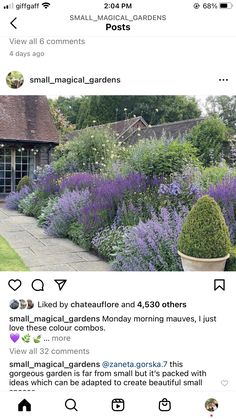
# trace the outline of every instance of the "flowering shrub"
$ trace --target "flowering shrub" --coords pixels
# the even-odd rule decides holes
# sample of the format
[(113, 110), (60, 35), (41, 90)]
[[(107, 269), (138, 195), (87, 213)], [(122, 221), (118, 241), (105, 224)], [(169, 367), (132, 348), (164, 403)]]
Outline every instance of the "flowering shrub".
[(48, 225), (48, 220), (51, 219), (54, 213), (55, 208), (58, 201), (59, 197), (55, 196), (51, 197), (50, 197), (47, 203), (47, 204), (42, 210), (38, 218), (38, 225), (42, 227), (42, 226), (45, 227)]
[(11, 193), (6, 197), (5, 204), (7, 208), (13, 210), (17, 210), (22, 199), (23, 199), (27, 196), (32, 192), (30, 188), (26, 186), (22, 188), (21, 188), (19, 192), (13, 192)]
[(84, 189), (94, 187), (97, 181), (98, 183), (99, 179), (99, 178), (92, 174), (91, 173), (81, 172), (82, 173), (77, 173), (67, 176), (61, 181), (60, 186), (60, 192), (64, 192), (65, 190), (69, 190), (71, 191)]
[(111, 130), (103, 129), (87, 128), (80, 131), (77, 138), (55, 148), (53, 155), (54, 161), (53, 165), (57, 172), (61, 174), (85, 171), (96, 173), (103, 171), (106, 167), (109, 164), (119, 156), (119, 147), (114, 134)]
[(222, 211), (225, 218), (226, 223), (228, 226), (232, 243), (236, 243), (236, 177), (232, 179), (226, 179), (219, 183), (210, 187), (208, 193), (212, 197), (214, 198), (216, 202), (220, 205)]
[(124, 235), (128, 230), (128, 228), (123, 226), (116, 226), (115, 224), (110, 227), (108, 227), (101, 231), (96, 234), (96, 235), (92, 240), (92, 244), (93, 248), (97, 251), (97, 253), (109, 261), (114, 259), (117, 249), (121, 250), (124, 246)]
[(171, 183), (161, 184), (158, 191), (159, 194), (160, 206), (165, 206), (169, 207), (170, 206), (177, 209), (177, 208), (182, 206), (186, 206), (190, 209), (197, 200), (201, 195), (201, 192), (198, 186), (194, 184), (190, 184), (186, 181), (184, 177), (179, 181), (175, 180)]
[(104, 179), (91, 191), (91, 198), (86, 205), (81, 208), (80, 215), (80, 223), (82, 226), (83, 232), (86, 237), (90, 237), (90, 239), (101, 229), (112, 224), (118, 207), (125, 195), (131, 193), (135, 192), (139, 193), (147, 189), (148, 181), (144, 175), (138, 174), (131, 174), (125, 178), (120, 176), (115, 179)]
[(36, 177), (35, 181), (34, 188), (40, 191), (46, 195), (55, 194), (59, 192), (59, 188), (58, 175), (52, 166), (46, 166), (42, 169), (38, 169), (36, 173)]
[(90, 192), (86, 189), (81, 191), (67, 191), (59, 198), (57, 203), (56, 203), (52, 213), (49, 215), (45, 229), (48, 234), (58, 237), (67, 237), (68, 233), (69, 227), (71, 223), (80, 219), (80, 212), (82, 207), (86, 205), (89, 200), (90, 196)]
[(218, 165), (205, 168), (202, 172), (201, 179), (201, 185), (204, 191), (206, 191), (213, 185), (215, 185), (221, 182), (225, 179), (231, 179), (235, 177), (236, 177), (236, 168), (229, 167), (224, 161)]
[(37, 218), (40, 216), (42, 210), (47, 204), (48, 198), (44, 193), (39, 190), (35, 190), (20, 201), (18, 208), (19, 211), (28, 216), (33, 216)]
[(177, 241), (185, 218), (188, 211), (184, 206), (177, 214), (178, 211), (162, 207), (158, 216), (153, 215), (151, 219), (145, 223), (141, 222), (136, 226), (131, 228), (124, 236), (124, 245), (121, 250), (117, 250), (116, 256), (113, 265), (113, 270), (130, 271), (177, 271), (182, 270), (180, 259), (177, 252)]
[(155, 139), (151, 140), (141, 140), (133, 147), (129, 157), (128, 156), (127, 163), (131, 172), (136, 172), (143, 173), (149, 176), (157, 175), (158, 176), (169, 176), (173, 173), (181, 173), (188, 164), (198, 165), (199, 163), (196, 157), (196, 149), (188, 142), (175, 141), (167, 142)]
[(138, 224), (140, 220), (145, 221), (151, 218), (154, 209), (158, 206), (158, 202), (153, 202), (151, 198), (154, 198), (154, 192), (147, 190), (148, 191), (138, 193), (130, 194), (119, 204), (114, 221), (116, 225), (122, 226), (132, 226)]
[(199, 158), (205, 166), (218, 162), (221, 160), (224, 148), (227, 144), (229, 140), (229, 131), (227, 127), (224, 123), (219, 117), (212, 116), (207, 118), (200, 123), (194, 126), (190, 132), (187, 135), (188, 140), (196, 147)]

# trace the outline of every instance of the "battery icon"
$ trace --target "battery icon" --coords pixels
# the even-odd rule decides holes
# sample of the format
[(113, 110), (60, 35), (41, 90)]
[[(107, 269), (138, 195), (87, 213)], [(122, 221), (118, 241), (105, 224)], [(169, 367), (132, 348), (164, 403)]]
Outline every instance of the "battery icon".
[(224, 3), (220, 3), (220, 8), (223, 9), (230, 9), (234, 6), (233, 5), (231, 2), (228, 2)]

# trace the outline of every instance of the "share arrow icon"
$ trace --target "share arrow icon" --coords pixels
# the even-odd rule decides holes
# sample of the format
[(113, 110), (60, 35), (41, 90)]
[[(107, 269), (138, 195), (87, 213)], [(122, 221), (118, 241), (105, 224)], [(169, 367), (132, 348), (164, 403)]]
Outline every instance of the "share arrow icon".
[(56, 282), (58, 286), (60, 291), (62, 290), (65, 285), (67, 281), (68, 280), (63, 279), (61, 280), (57, 279), (53, 281)]

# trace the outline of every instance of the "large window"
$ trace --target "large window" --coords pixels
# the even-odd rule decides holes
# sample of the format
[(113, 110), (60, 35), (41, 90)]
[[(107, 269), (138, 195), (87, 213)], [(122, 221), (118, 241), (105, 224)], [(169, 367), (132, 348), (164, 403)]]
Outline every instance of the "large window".
[(5, 194), (9, 193), (15, 189), (21, 179), (25, 176), (31, 176), (33, 175), (35, 156), (33, 152), (29, 149), (25, 149), (22, 147), (16, 149), (5, 147), (0, 147), (0, 194)]
[(11, 165), (12, 159), (11, 154), (11, 149), (7, 148), (0, 148), (0, 193), (7, 193), (11, 192), (12, 188), (12, 163)]
[(16, 150), (15, 171), (15, 183), (16, 187), (17, 185), (21, 179), (25, 176), (29, 176), (30, 172), (31, 164), (31, 154), (30, 150), (21, 149), (17, 149), (19, 150)]

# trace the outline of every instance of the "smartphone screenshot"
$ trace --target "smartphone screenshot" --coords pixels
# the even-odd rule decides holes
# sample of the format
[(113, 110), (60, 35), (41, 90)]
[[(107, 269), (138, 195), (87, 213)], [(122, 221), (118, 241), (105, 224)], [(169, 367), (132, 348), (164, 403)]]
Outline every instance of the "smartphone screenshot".
[(224, 419), (233, 417), (233, 401), (236, 395), (234, 330), (236, 286), (235, 281), (236, 261), (236, 124), (235, 29), (236, 3), (184, 0), (109, 2), (99, 0), (23, 2), (2, 0), (0, 8), (0, 219), (0, 300), (2, 311), (0, 330), (2, 336), (0, 387), (1, 414), (5, 419), (26, 418), (39, 419), (43, 417), (97, 419), (129, 418)]

